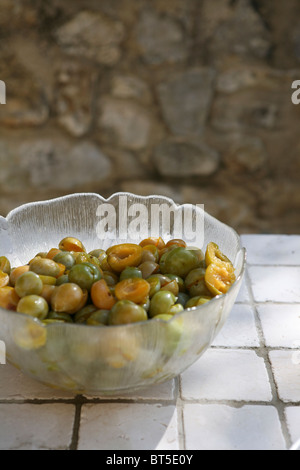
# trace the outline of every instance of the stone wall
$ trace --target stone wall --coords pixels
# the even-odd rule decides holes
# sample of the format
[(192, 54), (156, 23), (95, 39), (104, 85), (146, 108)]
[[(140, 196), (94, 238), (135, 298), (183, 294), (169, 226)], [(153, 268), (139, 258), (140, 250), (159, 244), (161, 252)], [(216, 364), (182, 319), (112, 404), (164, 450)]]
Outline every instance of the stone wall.
[(207, 211), (234, 227), (241, 232), (269, 232), (300, 233), (299, 211), (300, 207), (299, 181), (300, 173), (300, 108), (291, 102), (291, 83), (300, 77), (300, 4), (297, 0), (144, 0), (1, 0), (0, 17), (0, 77), (7, 85), (7, 103), (0, 106), (0, 214), (4, 215), (18, 204), (79, 191), (94, 191), (106, 196), (116, 191), (128, 191), (139, 194), (164, 194), (177, 201), (204, 204)]

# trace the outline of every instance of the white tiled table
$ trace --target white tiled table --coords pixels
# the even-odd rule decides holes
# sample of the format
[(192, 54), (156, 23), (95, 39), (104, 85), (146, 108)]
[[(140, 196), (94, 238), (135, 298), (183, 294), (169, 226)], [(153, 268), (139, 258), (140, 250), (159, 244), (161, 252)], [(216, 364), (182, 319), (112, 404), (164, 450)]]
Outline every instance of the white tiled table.
[(229, 319), (211, 347), (195, 364), (174, 380), (133, 395), (126, 395), (110, 399), (85, 396), (76, 396), (63, 392), (56, 392), (26, 377), (10, 365), (0, 365), (0, 449), (65, 449), (144, 450), (163, 451), (222, 449), (249, 450), (287, 450), (300, 436), (300, 236), (270, 235), (245, 235), (241, 237), (248, 252), (248, 264), (244, 284)]

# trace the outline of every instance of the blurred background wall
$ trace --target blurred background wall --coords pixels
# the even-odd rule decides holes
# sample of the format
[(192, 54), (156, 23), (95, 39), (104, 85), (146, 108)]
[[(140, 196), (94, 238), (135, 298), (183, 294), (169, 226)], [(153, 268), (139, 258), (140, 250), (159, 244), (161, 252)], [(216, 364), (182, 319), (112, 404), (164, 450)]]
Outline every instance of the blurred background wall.
[(6, 215), (8, 211), (22, 203), (80, 191), (92, 191), (107, 196), (116, 191), (128, 191), (139, 194), (164, 194), (180, 203), (184, 202), (204, 204), (208, 212), (234, 227), (241, 233), (300, 233), (300, 193), (299, 188), (300, 166), (300, 107), (291, 103), (291, 83), (300, 78), (300, 0), (50, 0), (0, 0), (0, 77), (7, 85), (7, 103), (0, 106), (0, 215)]

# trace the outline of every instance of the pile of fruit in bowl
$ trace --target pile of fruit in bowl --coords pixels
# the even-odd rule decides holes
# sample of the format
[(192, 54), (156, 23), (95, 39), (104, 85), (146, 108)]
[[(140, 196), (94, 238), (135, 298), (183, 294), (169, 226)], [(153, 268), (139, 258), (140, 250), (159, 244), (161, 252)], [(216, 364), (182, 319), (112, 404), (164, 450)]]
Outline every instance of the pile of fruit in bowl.
[(99, 248), (87, 253), (82, 242), (74, 237), (66, 237), (55, 247), (46, 252), (39, 253), (25, 265), (13, 268), (6, 256), (0, 257), (0, 307), (29, 315), (45, 323), (54, 322), (84, 323), (90, 325), (119, 325), (160, 318), (167, 321), (174, 315), (184, 310), (206, 303), (216, 296), (227, 292), (236, 279), (232, 262), (223, 254), (215, 243), (209, 242), (205, 254), (199, 248), (187, 246), (183, 239), (171, 239), (167, 243), (160, 237), (152, 237), (142, 240), (139, 244), (127, 243), (115, 245), (106, 250)]

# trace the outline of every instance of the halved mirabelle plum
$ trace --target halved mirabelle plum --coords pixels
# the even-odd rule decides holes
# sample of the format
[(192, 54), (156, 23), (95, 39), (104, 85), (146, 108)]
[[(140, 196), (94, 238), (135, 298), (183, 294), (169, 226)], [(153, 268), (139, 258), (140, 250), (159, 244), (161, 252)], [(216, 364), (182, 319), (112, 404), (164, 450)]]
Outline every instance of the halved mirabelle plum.
[(141, 278), (128, 278), (130, 279), (125, 279), (116, 284), (115, 289), (115, 294), (118, 300), (129, 300), (136, 303), (142, 303), (145, 298), (149, 295), (150, 289), (150, 284), (145, 280)]
[(206, 270), (205, 277), (205, 283), (209, 291), (214, 295), (225, 294), (229, 289), (236, 279), (234, 272), (234, 268), (227, 263), (218, 264), (210, 263)]
[(108, 258), (107, 259), (108, 263), (112, 269), (116, 272), (120, 273), (128, 266), (137, 266), (141, 263), (143, 250), (141, 246), (136, 244), (129, 243), (125, 243), (110, 247), (107, 251)]
[(5, 273), (8, 274), (10, 274), (11, 270), (11, 266), (10, 262), (7, 257), (3, 256), (0, 256), (0, 270)]
[(5, 309), (16, 311), (18, 303), (20, 299), (20, 298), (17, 294), (14, 288), (9, 286), (5, 286), (0, 288), (0, 307), (4, 308)]
[(9, 283), (9, 274), (6, 273), (0, 270), (0, 287), (4, 287), (8, 285)]
[(100, 279), (93, 284), (91, 288), (91, 298), (93, 303), (98, 309), (102, 309), (109, 310), (113, 307), (116, 302), (116, 300), (109, 287), (105, 279)]
[(208, 243), (205, 255), (205, 260), (206, 266), (209, 266), (211, 263), (216, 264), (225, 263), (223, 262), (228, 263), (232, 265), (231, 261), (223, 254), (216, 243), (212, 242)]
[(81, 241), (76, 238), (72, 237), (65, 237), (64, 239), (60, 241), (59, 245), (59, 249), (62, 251), (77, 252), (84, 252), (86, 251), (84, 246)]
[(149, 237), (141, 241), (139, 245), (142, 247), (144, 247), (148, 245), (154, 245), (159, 250), (163, 249), (165, 247), (165, 243), (163, 239), (160, 237)]

